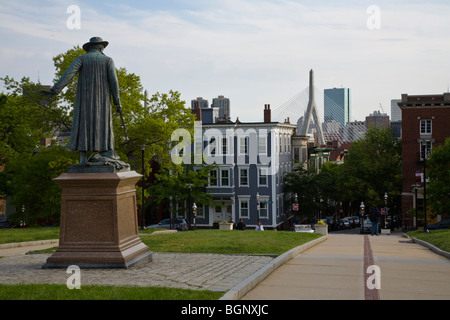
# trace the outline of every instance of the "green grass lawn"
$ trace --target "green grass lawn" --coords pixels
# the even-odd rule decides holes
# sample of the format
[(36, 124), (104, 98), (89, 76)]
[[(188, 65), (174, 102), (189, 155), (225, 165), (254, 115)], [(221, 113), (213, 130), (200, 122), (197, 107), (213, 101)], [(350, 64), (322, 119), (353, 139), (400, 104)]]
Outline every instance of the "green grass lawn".
[(220, 230), (199, 230), (195, 231), (180, 232), (168, 234), (148, 235), (141, 235), (141, 240), (155, 252), (170, 252), (193, 253), (243, 254), (274, 254), (279, 255), (293, 248), (320, 237), (320, 234), (276, 231), (270, 231), (258, 232), (254, 231)]
[(28, 228), (3, 229), (0, 229), (0, 244), (10, 243), (31, 241), (44, 240), (55, 239), (59, 239), (59, 227), (32, 227)]
[(416, 238), (427, 242), (445, 251), (450, 252), (450, 229), (445, 229), (443, 230), (429, 230), (429, 233), (425, 233), (421, 230), (413, 231), (406, 233), (412, 238)]
[(218, 300), (224, 293), (205, 290), (195, 290), (161, 287), (120, 287), (112, 286), (82, 285), (80, 289), (68, 289), (66, 285), (46, 284), (28, 284), (8, 285), (0, 284), (0, 301), (7, 300)]

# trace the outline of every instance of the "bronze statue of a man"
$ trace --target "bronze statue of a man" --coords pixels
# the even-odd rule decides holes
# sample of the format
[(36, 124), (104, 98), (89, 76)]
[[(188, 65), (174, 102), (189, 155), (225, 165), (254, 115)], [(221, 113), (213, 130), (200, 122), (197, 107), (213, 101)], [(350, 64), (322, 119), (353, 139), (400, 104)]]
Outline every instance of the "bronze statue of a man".
[(86, 151), (99, 152), (102, 157), (108, 159), (118, 159), (114, 151), (114, 141), (111, 98), (118, 111), (121, 112), (121, 105), (120, 101), (118, 80), (113, 60), (109, 57), (103, 54), (103, 49), (109, 44), (100, 37), (92, 37), (89, 42), (82, 46), (87, 53), (76, 58), (53, 87), (47, 93), (52, 95), (56, 95), (60, 93), (78, 73), (79, 75), (73, 114), (73, 119), (70, 137), (69, 149), (80, 151), (80, 165), (86, 162)]

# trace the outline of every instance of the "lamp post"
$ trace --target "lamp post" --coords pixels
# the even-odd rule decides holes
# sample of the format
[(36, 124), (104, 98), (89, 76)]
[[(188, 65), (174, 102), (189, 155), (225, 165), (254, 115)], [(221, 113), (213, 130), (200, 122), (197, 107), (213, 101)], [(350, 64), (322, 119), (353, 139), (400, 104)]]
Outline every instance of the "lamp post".
[(427, 184), (426, 177), (426, 159), (428, 158), (430, 151), (429, 149), (425, 147), (424, 150), (424, 165), (423, 176), (424, 180), (423, 191), (423, 205), (424, 217), (424, 221), (423, 232), (428, 232), (427, 225), (427, 217), (426, 198), (426, 182)]
[(195, 202), (194, 202), (192, 207), (194, 220), (194, 230), (196, 230), (196, 217), (197, 207)]
[(257, 221), (258, 219), (257, 223), (260, 219), (260, 196), (258, 191), (256, 195), (257, 207), (257, 219), (258, 217)]
[(363, 202), (361, 202), (360, 209), (360, 216), (362, 220), (362, 233), (364, 233), (364, 219), (365, 207)]
[(188, 190), (188, 227), (190, 231), (192, 227), (191, 219), (192, 219), (191, 211), (192, 209), (191, 204), (191, 189), (193, 185), (194, 184), (189, 183), (187, 184)]
[[(384, 221), (384, 228), (387, 228), (387, 203), (388, 197), (387, 192), (385, 192), (384, 197), (384, 203), (385, 207), (384, 209), (385, 213), (384, 216), (385, 214)], [(391, 226), (392, 224), (393, 220), (392, 222), (391, 220)]]
[(26, 223), (25, 218), (25, 205), (22, 205), (21, 209), (22, 215), (23, 220), (22, 220), (20, 224), (22, 226), (20, 227), (25, 227)]
[(142, 146), (141, 144), (142, 170), (142, 198), (141, 209), (142, 221), (142, 225), (141, 227), (143, 231), (145, 228), (145, 214), (144, 207), (145, 203), (144, 196), (145, 178), (145, 170), (144, 159), (145, 149), (146, 145), (144, 143)]

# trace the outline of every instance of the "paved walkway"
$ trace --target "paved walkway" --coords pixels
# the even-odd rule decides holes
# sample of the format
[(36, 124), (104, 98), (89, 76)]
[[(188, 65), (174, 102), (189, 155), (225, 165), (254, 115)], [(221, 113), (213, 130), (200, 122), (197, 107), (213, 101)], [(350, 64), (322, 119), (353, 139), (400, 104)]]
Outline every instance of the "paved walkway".
[[(435, 300), (442, 299), (446, 300), (450, 299), (450, 260), (421, 245), (399, 235), (387, 235), (373, 236), (334, 234), (330, 233), (327, 240), (313, 247), (298, 255), (280, 267), (252, 290), (243, 296), (241, 300), (296, 300), (300, 299), (341, 300), (403, 300), (430, 299)], [(368, 267), (374, 265), (378, 267), (378, 274), (371, 270), (367, 273)], [(381, 275), (377, 283), (375, 278), (376, 274)], [(380, 290), (375, 287), (376, 283), (380, 284)], [(368, 281), (371, 288), (367, 286)]]
[[(273, 257), (262, 256), (203, 254), (160, 253), (153, 253), (153, 262), (144, 265), (127, 269), (81, 269), (81, 286), (90, 284), (124, 286), (160, 286), (180, 288), (219, 291), (227, 291), (272, 261)], [(67, 274), (65, 269), (45, 269), (41, 268), (51, 254), (25, 254), (26, 252), (56, 246), (57, 243), (27, 247), (0, 248), (0, 284), (38, 283), (66, 284), (71, 274)]]

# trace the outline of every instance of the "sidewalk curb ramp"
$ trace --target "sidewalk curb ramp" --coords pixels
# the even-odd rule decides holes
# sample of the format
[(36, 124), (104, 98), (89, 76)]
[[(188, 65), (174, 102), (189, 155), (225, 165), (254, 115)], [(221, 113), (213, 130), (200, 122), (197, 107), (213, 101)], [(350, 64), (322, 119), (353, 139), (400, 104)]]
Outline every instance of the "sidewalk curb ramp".
[(312, 247), (328, 239), (328, 236), (323, 236), (319, 238), (292, 249), (282, 254), (276, 258), (271, 262), (243, 281), (229, 290), (226, 294), (218, 300), (238, 300), (254, 288), (262, 281), (273, 272), (278, 268), (294, 257)]

